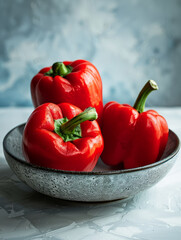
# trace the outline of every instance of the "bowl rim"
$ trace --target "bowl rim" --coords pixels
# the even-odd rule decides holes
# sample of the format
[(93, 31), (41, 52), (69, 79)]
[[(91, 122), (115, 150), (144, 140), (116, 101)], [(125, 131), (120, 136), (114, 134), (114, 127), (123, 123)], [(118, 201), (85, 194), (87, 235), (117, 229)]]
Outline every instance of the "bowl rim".
[[(11, 129), (5, 136), (3, 140), (3, 149), (4, 153), (6, 153), (12, 158), (18, 162), (24, 165), (32, 168), (49, 172), (54, 172), (63, 174), (78, 175), (106, 175), (121, 174), (128, 173), (145, 170), (146, 169), (153, 168), (166, 162), (173, 158), (179, 151), (181, 146), (181, 144), (179, 138), (175, 132), (170, 129), (169, 128), (169, 133), (173, 134), (176, 139), (176, 145), (173, 152), (168, 156), (163, 159), (151, 164), (150, 164), (140, 167), (128, 169), (115, 170), (101, 171), (92, 172), (78, 171), (70, 171), (55, 169), (42, 167), (40, 166), (34, 165), (24, 160), (18, 158), (11, 153), (8, 149), (6, 145), (7, 143), (7, 139), (9, 136), (14, 130), (25, 126), (26, 122), (22, 124), (18, 125)], [(5, 157), (6, 159), (6, 154)]]

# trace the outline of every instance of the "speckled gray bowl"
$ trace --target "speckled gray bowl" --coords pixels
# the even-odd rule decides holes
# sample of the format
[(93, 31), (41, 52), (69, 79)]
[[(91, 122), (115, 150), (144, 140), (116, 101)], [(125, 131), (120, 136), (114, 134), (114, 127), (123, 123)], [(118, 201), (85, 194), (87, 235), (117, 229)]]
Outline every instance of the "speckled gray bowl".
[(36, 191), (57, 198), (67, 200), (91, 202), (108, 201), (133, 197), (137, 193), (151, 187), (166, 175), (173, 165), (176, 159), (176, 154), (178, 153), (180, 146), (179, 140), (176, 134), (170, 130), (168, 144), (161, 160), (153, 164), (138, 168), (127, 170), (120, 170), (112, 169), (104, 165), (100, 160), (94, 170), (95, 171), (89, 173), (85, 172), (73, 172), (49, 169), (38, 167), (27, 163), (24, 158), (22, 152), (22, 135), (24, 127), (24, 124), (11, 130), (5, 137), (3, 143), (4, 152), (7, 162), (14, 173), (24, 182)]

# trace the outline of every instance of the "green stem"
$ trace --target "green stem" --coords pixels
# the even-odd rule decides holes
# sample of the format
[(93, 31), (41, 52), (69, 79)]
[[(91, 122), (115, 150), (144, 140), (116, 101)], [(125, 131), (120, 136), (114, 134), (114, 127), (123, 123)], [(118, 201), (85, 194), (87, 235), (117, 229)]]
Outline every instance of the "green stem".
[(54, 121), (54, 132), (60, 136), (65, 142), (72, 141), (78, 139), (82, 137), (82, 134), (80, 124), (81, 123), (85, 121), (90, 120), (88, 121), (96, 120), (98, 116), (96, 111), (95, 108), (89, 107), (83, 112), (79, 114), (70, 120), (66, 117), (59, 119), (58, 119)]
[(61, 130), (64, 134), (68, 134), (72, 132), (75, 128), (77, 126), (81, 123), (88, 120), (91, 121), (96, 120), (98, 116), (96, 111), (95, 108), (90, 107), (86, 109), (85, 110), (85, 111), (79, 114), (70, 120), (65, 123), (64, 122), (61, 126)]
[(52, 66), (52, 67), (49, 71), (44, 74), (47, 76), (51, 76), (53, 77), (58, 75), (62, 77), (64, 77), (68, 74), (72, 72), (73, 68), (71, 66), (67, 65), (67, 66), (62, 62), (55, 62)]
[(52, 67), (53, 73), (57, 75), (64, 76), (68, 74), (68, 70), (64, 64), (65, 63), (59, 62), (57, 62), (53, 64)]
[(134, 104), (133, 108), (134, 108), (140, 113), (142, 113), (144, 111), (145, 105), (146, 100), (148, 96), (152, 91), (157, 90), (158, 90), (158, 86), (156, 82), (153, 80), (149, 80), (142, 89), (139, 94)]

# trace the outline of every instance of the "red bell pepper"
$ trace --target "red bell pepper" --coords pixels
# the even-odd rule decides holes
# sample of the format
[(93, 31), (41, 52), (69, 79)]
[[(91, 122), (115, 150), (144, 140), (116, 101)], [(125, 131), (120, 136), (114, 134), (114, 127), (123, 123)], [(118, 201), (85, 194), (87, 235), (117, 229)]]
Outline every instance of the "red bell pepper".
[(34, 106), (36, 107), (44, 103), (51, 102), (57, 104), (63, 102), (67, 102), (71, 103), (76, 106), (77, 106), (83, 110), (88, 107), (95, 107), (99, 117), (98, 120), (99, 122), (102, 112), (103, 108), (102, 91), (102, 83), (100, 75), (98, 71), (94, 65), (87, 61), (83, 60), (78, 60), (71, 62), (72, 61), (59, 62), (53, 63), (52, 67), (48, 67), (44, 68), (36, 75), (34, 77), (31, 82), (31, 94)]
[(159, 160), (162, 155), (167, 143), (169, 129), (166, 120), (155, 111), (153, 110), (149, 110), (144, 112), (144, 108), (146, 99), (150, 92), (159, 89), (157, 85), (153, 80), (149, 80), (143, 88), (138, 97), (133, 108), (129, 105), (124, 104), (120, 104), (116, 102), (108, 102), (105, 106), (103, 111), (102, 120), (102, 132), (104, 140), (104, 150), (101, 156), (104, 163), (114, 166), (123, 165), (125, 169), (134, 168), (142, 166), (153, 163), (158, 160)]
[(100, 155), (103, 149), (103, 138), (97, 121), (91, 121), (97, 119), (97, 114), (95, 108), (87, 108), (83, 113), (80, 108), (68, 103), (62, 103), (58, 105), (51, 103), (45, 103), (35, 109), (26, 123), (23, 135), (23, 150), (25, 158), (27, 161), (35, 165), (43, 167), (63, 170), (76, 171), (92, 171), (95, 166)]

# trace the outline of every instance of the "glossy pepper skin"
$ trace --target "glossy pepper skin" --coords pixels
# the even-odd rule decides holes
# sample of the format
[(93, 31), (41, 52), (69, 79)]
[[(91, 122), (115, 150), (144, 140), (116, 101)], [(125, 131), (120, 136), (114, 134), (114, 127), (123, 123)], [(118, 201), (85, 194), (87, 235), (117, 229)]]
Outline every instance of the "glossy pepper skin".
[(152, 80), (150, 81), (144, 87), (140, 93), (134, 107), (126, 104), (120, 104), (116, 102), (110, 102), (106, 104), (103, 111), (102, 119), (102, 132), (104, 140), (104, 150), (101, 156), (103, 162), (107, 164), (112, 166), (123, 165), (125, 169), (135, 168), (150, 164), (160, 159), (166, 146), (167, 142), (169, 129), (166, 120), (155, 111), (154, 110), (150, 110), (143, 112), (145, 102), (148, 95), (152, 90), (156, 90), (158, 85)]
[(103, 108), (102, 91), (102, 81), (99, 73), (95, 66), (91, 63), (87, 61), (83, 60), (77, 60), (75, 61), (71, 61), (59, 62), (55, 63), (50, 67), (43, 68), (39, 73), (34, 76), (31, 82), (31, 94), (33, 103), (35, 107), (47, 102), (51, 102), (57, 104), (64, 102), (68, 102), (73, 104), (73, 105), (77, 106), (83, 110), (89, 107), (94, 107), (99, 115), (98, 121), (100, 121), (101, 116)]
[[(85, 116), (81, 117), (82, 110), (79, 108), (69, 103), (62, 103), (58, 105), (51, 103), (45, 103), (35, 109), (26, 123), (23, 135), (23, 152), (26, 160), (31, 163), (38, 166), (55, 169), (73, 171), (84, 171), (88, 172), (93, 170), (103, 149), (103, 138), (97, 121), (86, 121)], [(74, 136), (75, 141), (69, 139), (65, 141), (59, 134), (63, 131), (64, 135), (67, 136), (67, 130), (72, 131), (76, 127), (71, 123), (72, 119), (77, 126), (77, 119), (78, 115), (80, 121), (81, 137), (78, 138)], [(58, 124), (58, 130), (55, 130), (55, 122), (63, 119), (66, 117), (70, 120), (71, 126), (64, 124), (64, 128)], [(93, 114), (97, 116), (95, 109)], [(90, 119), (95, 119), (95, 117)]]

